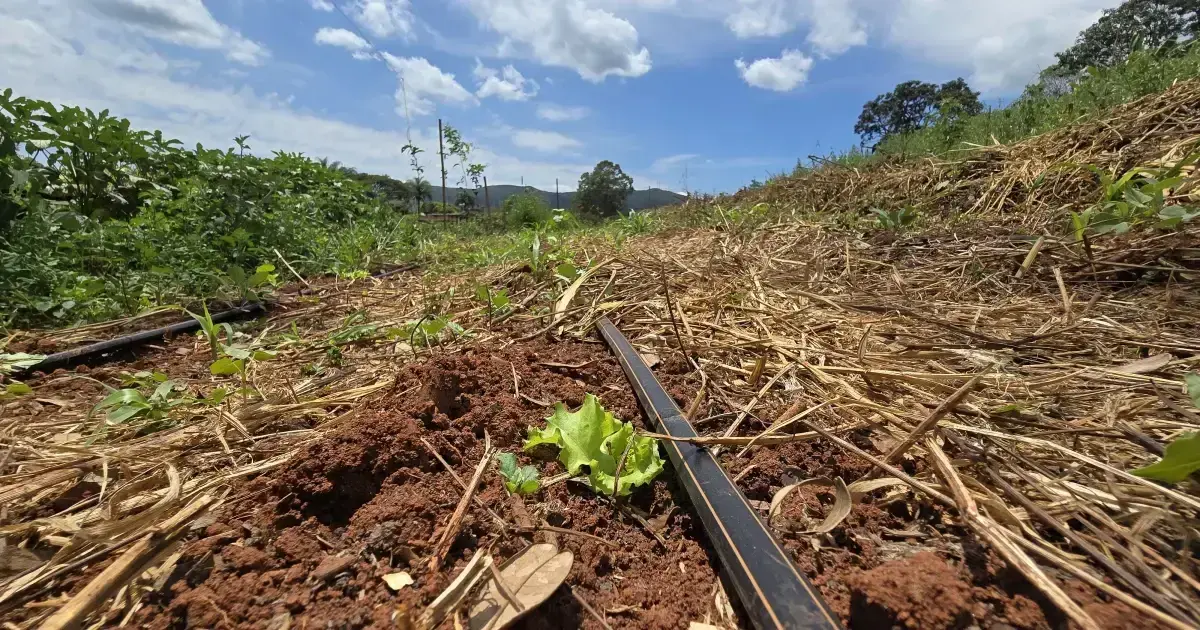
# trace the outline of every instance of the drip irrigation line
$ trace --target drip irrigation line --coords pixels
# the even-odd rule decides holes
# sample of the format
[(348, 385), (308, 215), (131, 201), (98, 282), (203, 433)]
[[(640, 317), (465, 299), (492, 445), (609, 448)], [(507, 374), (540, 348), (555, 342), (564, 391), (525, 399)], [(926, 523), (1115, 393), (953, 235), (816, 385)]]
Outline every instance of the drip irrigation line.
[[(75, 348), (50, 355), (40, 362), (25, 369), (25, 373), (40, 371), (48, 373), (56, 369), (69, 367), (87, 362), (92, 359), (137, 346), (154, 340), (198, 330), (201, 325), (197, 320), (188, 320), (165, 326)], [(231, 309), (212, 315), (212, 322), (219, 323), (240, 319), (265, 312), (265, 308), (260, 302)]]
[[(709, 450), (694, 444), (663, 440), (662, 445), (666, 450), (679, 480), (700, 520), (724, 570), (753, 625), (760, 630), (793, 629), (831, 630), (843, 628), (817, 590), (799, 571)], [(698, 437), (694, 429), (627, 339), (607, 318), (601, 318), (597, 324), (603, 338), (615, 354), (645, 413), (661, 432), (676, 437)]]
[[(65, 368), (87, 363), (92, 360), (120, 351), (130, 349), (148, 342), (168, 337), (191, 332), (200, 329), (201, 325), (198, 321), (191, 319), (169, 325), (79, 347), (50, 355), (38, 363), (23, 369), (14, 370), (18, 374), (32, 374), (35, 370), (47, 373), (59, 368)], [(265, 313), (267, 309), (262, 303), (253, 303), (223, 311), (212, 315), (213, 324), (240, 320)], [(371, 278), (380, 279), (418, 268), (417, 264), (409, 263), (392, 269), (374, 274)]]

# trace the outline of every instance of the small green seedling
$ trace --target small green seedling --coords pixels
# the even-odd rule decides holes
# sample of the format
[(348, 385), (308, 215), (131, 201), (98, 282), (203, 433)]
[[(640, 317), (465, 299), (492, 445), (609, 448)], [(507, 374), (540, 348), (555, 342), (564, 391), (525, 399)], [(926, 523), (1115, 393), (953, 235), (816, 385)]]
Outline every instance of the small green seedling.
[(167, 419), (171, 409), (194, 403), (192, 399), (181, 393), (182, 387), (158, 371), (141, 378), (137, 373), (127, 380), (129, 384), (141, 387), (154, 386), (153, 392), (147, 397), (137, 388), (112, 389), (109, 395), (93, 408), (92, 414), (101, 411), (105, 411), (105, 422), (108, 427), (122, 425), (134, 420), (144, 421), (151, 430), (167, 425)]
[[(1177, 438), (1167, 445), (1163, 456), (1159, 462), (1130, 471), (1136, 476), (1169, 483), (1177, 483), (1183, 481), (1200, 469), (1200, 432), (1189, 432)], [(1185, 376), (1187, 392), (1196, 408), (1200, 408), (1200, 374), (1190, 373)]]
[(650, 483), (663, 469), (664, 462), (659, 454), (657, 441), (649, 437), (636, 436), (632, 424), (620, 421), (602, 407), (597, 397), (587, 393), (580, 410), (569, 413), (563, 403), (557, 403), (543, 430), (531, 426), (523, 448), (530, 450), (542, 444), (550, 444), (560, 448), (559, 459), (571, 474), (578, 474), (587, 466), (590, 485), (596, 492), (606, 495), (628, 496), (634, 487)]
[(527, 495), (535, 493), (540, 487), (538, 470), (533, 466), (529, 465), (518, 467), (516, 455), (509, 453), (500, 453), (497, 457), (500, 473), (505, 480), (505, 486), (510, 493), (521, 495)]
[(486, 306), (489, 317), (494, 317), (506, 313), (510, 308), (511, 303), (507, 293), (507, 289), (500, 289), (493, 291), (486, 285), (480, 284), (476, 290), (476, 298)]
[(227, 343), (233, 343), (233, 331), (231, 325), (227, 323), (218, 324), (214, 323), (206, 304), (203, 304), (203, 316), (197, 315), (185, 309), (185, 312), (200, 324), (201, 328), (201, 333), (209, 343), (211, 354), (214, 361), (220, 358), (220, 335), (221, 329), (225, 331)]
[(253, 274), (248, 275), (245, 270), (238, 266), (232, 266), (227, 270), (226, 277), (234, 287), (238, 289), (243, 299), (249, 301), (261, 301), (263, 287), (273, 287), (278, 284), (278, 276), (275, 272), (276, 267), (269, 263), (258, 266)]
[(900, 209), (884, 210), (877, 208), (871, 208), (870, 211), (876, 215), (876, 219), (880, 227), (889, 230), (895, 231), (908, 226), (916, 220), (918, 214), (910, 207), (905, 207)]

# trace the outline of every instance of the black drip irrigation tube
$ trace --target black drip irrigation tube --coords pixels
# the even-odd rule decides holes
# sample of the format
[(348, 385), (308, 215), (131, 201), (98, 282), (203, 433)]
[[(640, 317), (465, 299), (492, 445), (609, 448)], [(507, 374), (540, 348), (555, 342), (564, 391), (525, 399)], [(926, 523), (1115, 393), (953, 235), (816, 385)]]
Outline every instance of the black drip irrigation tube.
[[(679, 479), (715, 550), (724, 571), (753, 625), (760, 630), (791, 629), (834, 630), (842, 627), (817, 590), (798, 570), (785, 550), (780, 546), (734, 483), (708, 449), (686, 442), (662, 440)], [(616, 355), (627, 378), (631, 383), (643, 410), (662, 432), (676, 438), (698, 437), (694, 429), (627, 339), (606, 317), (597, 322), (601, 335)]]
[[(48, 373), (59, 368), (64, 368), (88, 362), (87, 360), (131, 348), (157, 339), (198, 330), (201, 326), (199, 321), (189, 320), (154, 329), (139, 332), (109, 340), (99, 342), (53, 354), (48, 356), (40, 362), (25, 369), (25, 373), (40, 371)], [(212, 322), (219, 323), (236, 320), (266, 312), (264, 307), (260, 302), (228, 310), (212, 315)]]
[[(66, 368), (85, 363), (89, 360), (132, 348), (148, 342), (170, 336), (191, 332), (201, 328), (201, 323), (193, 319), (165, 326), (75, 348), (50, 355), (38, 363), (22, 370), (18, 369), (16, 373), (31, 374), (36, 371), (48, 373), (59, 368)], [(266, 309), (262, 303), (253, 303), (213, 314), (211, 318), (213, 323), (220, 323), (239, 320), (265, 313)], [(374, 274), (372, 278), (380, 279), (418, 268), (417, 264), (409, 263), (392, 269)]]

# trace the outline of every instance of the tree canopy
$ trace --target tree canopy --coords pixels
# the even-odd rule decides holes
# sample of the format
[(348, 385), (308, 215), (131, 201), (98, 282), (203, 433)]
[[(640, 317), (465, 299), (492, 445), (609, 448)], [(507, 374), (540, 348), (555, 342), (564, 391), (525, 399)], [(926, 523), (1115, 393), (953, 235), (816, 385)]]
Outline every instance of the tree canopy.
[(864, 144), (871, 141), (879, 142), (892, 135), (912, 132), (927, 126), (940, 118), (968, 116), (980, 113), (983, 109), (978, 92), (972, 91), (964, 79), (958, 78), (940, 85), (913, 80), (898, 84), (894, 90), (879, 96), (865, 104), (854, 129), (863, 139)]
[(572, 203), (579, 211), (596, 216), (612, 216), (618, 214), (624, 207), (629, 196), (633, 191), (633, 179), (621, 170), (620, 166), (606, 159), (598, 163), (590, 173), (583, 173), (580, 178), (577, 192)]
[(1076, 76), (1090, 66), (1108, 67), (1124, 61), (1137, 47), (1151, 48), (1172, 47), (1193, 39), (1200, 33), (1200, 0), (1129, 0), (1115, 9), (1106, 9), (1097, 22), (1080, 33), (1074, 45), (1057, 55), (1058, 62), (1043, 72), (1043, 77)]

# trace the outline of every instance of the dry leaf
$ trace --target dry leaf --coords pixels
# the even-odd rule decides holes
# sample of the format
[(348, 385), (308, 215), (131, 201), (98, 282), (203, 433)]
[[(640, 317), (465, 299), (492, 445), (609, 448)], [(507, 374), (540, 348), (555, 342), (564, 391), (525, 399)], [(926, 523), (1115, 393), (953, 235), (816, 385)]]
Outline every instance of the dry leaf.
[(387, 574), (382, 577), (382, 578), (390, 589), (394, 591), (398, 591), (415, 583), (413, 579), (407, 572), (401, 571)]
[(1115, 368), (1114, 371), (1129, 374), (1139, 374), (1150, 373), (1159, 370), (1169, 364), (1174, 358), (1170, 353), (1162, 353), (1137, 360)]
[(801, 534), (826, 533), (837, 527), (851, 512), (853, 503), (850, 491), (841, 478), (837, 477), (832, 480), (825, 478), (817, 478), (805, 480), (785, 487), (778, 491), (773, 498), (768, 512), (768, 522), (771, 523), (780, 510), (783, 502), (789, 494), (797, 488), (807, 485), (818, 485), (835, 488), (835, 502), (820, 525), (810, 530), (792, 532)]
[(876, 479), (861, 480), (851, 483), (847, 488), (856, 502), (860, 500), (867, 494), (879, 489), (896, 486), (907, 486), (907, 482), (895, 477), (885, 477)]
[(715, 626), (710, 624), (697, 622), (690, 622), (688, 630), (724, 630), (719, 626)]
[(573, 564), (573, 554), (568, 551), (559, 552), (555, 545), (544, 543), (531, 545), (508, 561), (501, 569), (500, 576), (509, 593), (520, 603), (522, 610), (517, 610), (510, 602), (493, 578), (486, 580), (484, 595), (470, 610), (469, 627), (473, 630), (498, 630), (508, 626), (548, 599), (566, 578)]

